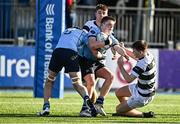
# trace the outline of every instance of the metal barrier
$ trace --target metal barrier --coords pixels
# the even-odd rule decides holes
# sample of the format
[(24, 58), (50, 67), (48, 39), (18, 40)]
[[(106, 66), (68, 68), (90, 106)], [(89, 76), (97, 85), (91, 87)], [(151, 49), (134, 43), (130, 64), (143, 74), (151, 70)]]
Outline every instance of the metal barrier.
[[(131, 45), (133, 41), (139, 39), (143, 39), (149, 41), (150, 46), (155, 47), (167, 47), (168, 41), (174, 41), (174, 45), (178, 41), (180, 41), (180, 9), (157, 9), (152, 10), (149, 8), (135, 8), (113, 7), (109, 7), (109, 14), (115, 17), (117, 21), (114, 31), (115, 35), (120, 41), (124, 41), (125, 45)], [(4, 39), (5, 43), (12, 43), (18, 45), (19, 40), (18, 39), (22, 37), (26, 40), (23, 45), (31, 44), (29, 45), (35, 45), (35, 5), (30, 7), (17, 5), (3, 5), (3, 7), (9, 7), (11, 11), (6, 11), (5, 15), (3, 11), (0, 11), (0, 22), (2, 26), (0, 26), (0, 44), (2, 44)], [(82, 27), (86, 21), (96, 18), (94, 17), (95, 11), (95, 6), (76, 6), (76, 11), (72, 15), (76, 18), (75, 21), (74, 26)], [(0, 3), (0, 9), (2, 6)]]
[[(133, 41), (140, 39), (143, 39), (149, 41), (150, 46), (155, 47), (166, 47), (168, 41), (179, 41), (180, 39), (180, 9), (171, 9), (167, 8), (165, 9), (157, 8), (153, 10), (149, 8), (135, 8), (113, 7), (109, 7), (109, 15), (113, 16), (117, 19), (116, 25), (114, 30), (115, 36), (121, 41), (125, 41), (123, 42), (127, 45), (131, 45)], [(95, 7), (93, 6), (77, 6), (76, 9), (76, 20), (77, 18), (75, 25), (76, 26), (82, 27), (87, 20), (94, 19)]]
[[(31, 44), (29, 45), (34, 45), (35, 41), (35, 6), (27, 6), (15, 4), (2, 4), (1, 2), (0, 7), (2, 7), (0, 13), (0, 35), (0, 44), (5, 44), (22, 45), (26, 45)], [(22, 37), (24, 41), (25, 42), (21, 43), (21, 40), (18, 39), (22, 39)], [(6, 9), (7, 8), (9, 9)]]

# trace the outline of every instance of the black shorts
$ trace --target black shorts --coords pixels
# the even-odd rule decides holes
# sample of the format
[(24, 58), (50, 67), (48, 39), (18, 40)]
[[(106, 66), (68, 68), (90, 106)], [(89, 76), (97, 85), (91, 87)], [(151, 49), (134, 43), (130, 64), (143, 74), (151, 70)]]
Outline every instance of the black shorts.
[(105, 67), (105, 65), (99, 61), (92, 61), (84, 57), (79, 57), (79, 62), (81, 70), (82, 77), (86, 76), (88, 74), (95, 74), (96, 71), (103, 67)]
[(49, 69), (54, 72), (59, 73), (57, 72), (61, 71), (62, 68), (65, 67), (65, 73), (72, 72), (76, 72), (80, 71), (80, 68), (78, 60), (79, 60), (78, 57), (79, 57), (77, 53), (77, 52), (74, 51), (70, 49), (61, 48), (57, 48), (53, 51), (52, 55), (49, 65)]

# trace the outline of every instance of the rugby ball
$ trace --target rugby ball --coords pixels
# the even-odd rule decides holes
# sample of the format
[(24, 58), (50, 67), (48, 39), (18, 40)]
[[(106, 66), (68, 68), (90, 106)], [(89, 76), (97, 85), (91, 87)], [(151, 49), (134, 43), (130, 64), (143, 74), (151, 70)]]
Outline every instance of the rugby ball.
[(102, 41), (103, 43), (106, 39), (107, 41), (108, 35), (104, 34), (106, 33), (101, 32), (99, 33), (98, 33), (96, 37), (97, 41)]

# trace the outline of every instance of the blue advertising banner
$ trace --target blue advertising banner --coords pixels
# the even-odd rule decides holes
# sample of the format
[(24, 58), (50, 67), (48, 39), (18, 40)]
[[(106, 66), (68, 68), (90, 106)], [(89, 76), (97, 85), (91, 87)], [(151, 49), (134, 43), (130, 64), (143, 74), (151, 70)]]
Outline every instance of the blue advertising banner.
[[(36, 36), (36, 58), (35, 73), (34, 92), (34, 96), (37, 97), (43, 97), (43, 88), (48, 72), (48, 68), (49, 62), (51, 58), (51, 55), (57, 43), (61, 33), (64, 30), (65, 26), (65, 0), (37, 0), (36, 3), (37, 8), (36, 9)], [(64, 78), (64, 74), (65, 73), (61, 72), (60, 76), (57, 77), (52, 92), (52, 97), (55, 98), (63, 97), (63, 90), (64, 86), (63, 84)]]
[(33, 87), (34, 75), (35, 62), (35, 58), (34, 53), (35, 55), (35, 49), (32, 47), (0, 47), (0, 87), (9, 87), (7, 88), (14, 87)]
[(159, 52), (160, 57), (159, 60), (160, 58), (159, 65), (159, 88), (180, 88), (180, 51), (176, 50), (178, 51), (172, 50), (174, 51), (170, 50), (160, 50)]

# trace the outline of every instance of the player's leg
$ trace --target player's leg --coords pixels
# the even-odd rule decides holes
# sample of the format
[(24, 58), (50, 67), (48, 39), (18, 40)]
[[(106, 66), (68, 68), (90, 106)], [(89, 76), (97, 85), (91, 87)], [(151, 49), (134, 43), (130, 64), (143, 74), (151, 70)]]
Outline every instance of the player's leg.
[(44, 103), (45, 103), (49, 102), (49, 98), (51, 97), (52, 88), (57, 75), (57, 73), (50, 70), (48, 70), (48, 75), (45, 83), (44, 90)]
[(55, 49), (52, 54), (52, 55), (49, 65), (48, 75), (45, 83), (44, 90), (44, 99), (43, 110), (38, 113), (39, 117), (40, 116), (48, 115), (50, 112), (50, 104), (49, 99), (51, 96), (52, 88), (55, 80), (58, 73), (62, 68), (63, 67), (63, 63), (60, 61), (59, 60), (59, 56), (61, 59), (61, 56), (59, 54), (61, 53), (61, 49)]
[[(96, 89), (94, 88), (92, 95), (90, 98), (91, 102), (94, 103), (96, 102), (98, 94), (97, 93)], [(83, 84), (87, 89), (87, 85), (85, 81), (84, 80)], [(97, 85), (97, 81), (96, 79), (96, 83)]]
[(116, 107), (116, 115), (122, 116), (137, 117), (142, 117), (142, 115), (143, 113), (135, 109), (132, 109), (132, 108), (128, 106), (127, 101), (125, 101), (121, 103)]
[(96, 83), (94, 74), (92, 73), (88, 73), (90, 74), (86, 74), (83, 78), (84, 79), (86, 83), (86, 87), (88, 91), (88, 93), (91, 99), (92, 97), (92, 95), (95, 88), (95, 83)]
[(69, 74), (72, 80), (72, 85), (73, 83), (74, 88), (80, 95), (83, 99), (84, 100), (81, 112), (80, 111), (80, 116), (85, 116), (87, 117), (96, 116), (96, 110), (93, 104), (90, 100), (86, 87), (82, 84), (81, 77), (81, 73), (79, 72), (69, 72)]
[(39, 116), (42, 116), (49, 115), (50, 111), (50, 104), (49, 99), (51, 96), (52, 89), (54, 82), (54, 81), (56, 77), (57, 73), (54, 72), (50, 70), (48, 72), (48, 76), (45, 83), (44, 90), (44, 99), (43, 110), (38, 113)]
[(72, 80), (72, 82), (73, 86), (78, 93), (79, 93), (82, 98), (85, 96), (89, 96), (87, 90), (83, 84), (82, 85), (81, 78), (81, 73), (79, 72), (69, 72), (69, 75)]
[(125, 86), (123, 87), (122, 87), (115, 91), (116, 96), (120, 102), (120, 103), (121, 104), (117, 105), (116, 110), (117, 115), (123, 115), (121, 116), (125, 115), (124, 116), (132, 115), (132, 116), (137, 114), (138, 113), (134, 112), (134, 110), (128, 106), (127, 101), (130, 96), (131, 96), (131, 92), (129, 90), (129, 86)]
[(83, 85), (84, 83), (84, 87), (85, 85), (88, 91), (88, 95), (89, 93), (90, 98), (94, 104), (94, 99), (96, 98), (96, 94), (92, 93), (96, 91), (94, 91), (96, 82), (95, 79), (93, 67), (93, 62), (91, 62), (87, 59), (83, 57), (79, 57), (79, 62), (81, 70), (82, 77), (84, 82)]
[[(79, 64), (79, 59), (76, 53), (74, 53), (73, 57), (69, 57), (71, 58), (75, 58), (72, 60), (70, 60), (66, 63), (65, 68), (65, 72), (68, 73), (69, 73), (69, 75), (72, 80), (73, 85), (75, 90), (80, 94), (84, 101), (81, 113), (79, 114), (82, 116), (96, 116), (96, 111), (94, 106), (90, 100), (86, 87), (82, 84), (81, 74)], [(90, 114), (87, 114), (87, 110), (90, 111)], [(85, 111), (85, 115), (84, 113)], [(74, 57), (75, 56), (77, 57)]]
[(128, 86), (123, 86), (125, 87), (122, 87), (116, 90), (115, 93), (115, 94), (119, 101), (121, 103), (128, 100), (128, 96), (129, 98), (131, 96), (131, 92), (129, 90)]
[(105, 80), (102, 87), (101, 88), (100, 92), (100, 96), (105, 97), (109, 92), (110, 88), (111, 88), (114, 77), (111, 71), (106, 67), (103, 67), (101, 68), (96, 71), (96, 75), (97, 77), (105, 79)]
[(121, 104), (117, 105), (116, 109), (116, 113), (117, 115), (126, 116), (141, 116), (142, 114), (142, 113), (136, 110), (131, 108), (132, 107), (129, 107), (127, 103), (128, 97), (132, 96), (131, 95), (131, 92), (129, 90), (129, 86), (125, 86), (121, 88), (119, 88), (119, 89), (115, 91), (116, 97), (119, 99), (120, 103)]
[(105, 67), (102, 67), (96, 70), (96, 75), (97, 77), (105, 79), (104, 83), (103, 84), (103, 85), (100, 90), (100, 94), (96, 101), (96, 104), (95, 104), (99, 113), (100, 114), (104, 116), (106, 115), (105, 111), (103, 110), (104, 98), (109, 92), (110, 89), (112, 85), (113, 79), (114, 78), (113, 75), (109, 69)]
[[(136, 95), (135, 90), (136, 89), (131, 89), (131, 92), (129, 87), (130, 85), (117, 89), (115, 93), (117, 98), (119, 99), (120, 103), (121, 104), (117, 105), (116, 110), (116, 114), (113, 115), (117, 115), (123, 116), (136, 117), (150, 117), (154, 116), (154, 113), (152, 112), (145, 113), (137, 110), (137, 109), (134, 108), (145, 106), (141, 103), (140, 104), (138, 98), (134, 97)], [(132, 86), (136, 86), (134, 84), (130, 87), (132, 88)]]

